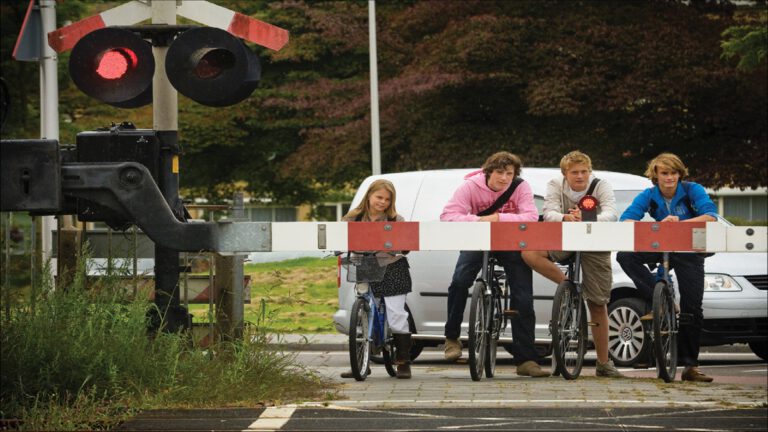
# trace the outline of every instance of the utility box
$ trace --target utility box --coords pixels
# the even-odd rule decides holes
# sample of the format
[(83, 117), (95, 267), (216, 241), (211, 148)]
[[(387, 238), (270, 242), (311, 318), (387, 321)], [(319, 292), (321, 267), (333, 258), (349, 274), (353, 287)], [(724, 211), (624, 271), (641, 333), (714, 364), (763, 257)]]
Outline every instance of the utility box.
[[(160, 168), (160, 151), (161, 143), (156, 131), (147, 129), (137, 129), (130, 123), (123, 123), (108, 128), (78, 133), (76, 139), (75, 158), (78, 163), (96, 164), (101, 163), (124, 162), (138, 162), (147, 168), (155, 182), (158, 183)], [(128, 226), (127, 215), (118, 214), (98, 203), (80, 198), (77, 204), (77, 213), (80, 221), (105, 221), (115, 228)]]
[(147, 129), (136, 129), (131, 123), (124, 123), (120, 125), (94, 131), (81, 132), (77, 134), (76, 143), (77, 162), (82, 163), (111, 162), (137, 162), (145, 166), (157, 184), (160, 160), (159, 154), (160, 142), (156, 131)]
[(59, 153), (59, 145), (57, 140), (3, 140), (0, 144), (0, 211), (25, 211), (44, 214), (56, 213), (61, 210), (62, 202), (61, 163)]

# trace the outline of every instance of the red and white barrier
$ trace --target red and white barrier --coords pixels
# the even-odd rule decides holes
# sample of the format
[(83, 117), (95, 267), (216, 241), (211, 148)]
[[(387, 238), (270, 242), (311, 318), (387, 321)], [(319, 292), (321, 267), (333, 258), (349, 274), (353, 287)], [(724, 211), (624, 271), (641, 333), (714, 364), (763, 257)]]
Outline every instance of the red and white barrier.
[(368, 222), (271, 222), (271, 251), (364, 250), (456, 251), (462, 250), (562, 250), (599, 251), (666, 251), (689, 252), (768, 252), (768, 227), (730, 227), (718, 222), (686, 222), (676, 223), (642, 222), (557, 223), (553, 222)]

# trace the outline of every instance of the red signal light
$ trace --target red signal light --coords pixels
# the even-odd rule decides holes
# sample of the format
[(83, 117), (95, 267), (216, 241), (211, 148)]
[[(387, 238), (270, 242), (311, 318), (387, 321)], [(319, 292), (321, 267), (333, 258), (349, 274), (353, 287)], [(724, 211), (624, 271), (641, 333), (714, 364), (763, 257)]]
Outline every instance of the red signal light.
[(197, 77), (201, 79), (212, 79), (217, 77), (223, 72), (232, 68), (235, 64), (236, 60), (232, 52), (224, 49), (212, 49), (200, 54), (201, 54), (194, 68), (194, 72)]
[(221, 29), (210, 27), (196, 27), (183, 32), (169, 46), (165, 60), (165, 71), (170, 82), (178, 92), (198, 103), (209, 106), (230, 106), (247, 98), (256, 88), (261, 77), (261, 68), (258, 56), (239, 39)]
[(155, 67), (155, 63), (151, 44), (138, 35), (126, 29), (106, 27), (91, 32), (81, 38), (73, 48), (69, 63), (70, 76), (78, 88), (88, 95), (108, 104), (123, 108), (133, 108), (143, 106), (152, 102), (152, 83)]
[(105, 51), (100, 57), (98, 61), (98, 65), (96, 72), (101, 78), (112, 80), (121, 78), (131, 69), (135, 68), (137, 61), (137, 56), (133, 50), (126, 48), (116, 48)]

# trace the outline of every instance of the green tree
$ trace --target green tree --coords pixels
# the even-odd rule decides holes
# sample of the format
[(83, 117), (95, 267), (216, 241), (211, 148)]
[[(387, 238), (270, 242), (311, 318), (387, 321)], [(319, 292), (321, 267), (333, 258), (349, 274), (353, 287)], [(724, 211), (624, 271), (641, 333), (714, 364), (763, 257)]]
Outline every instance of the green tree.
[[(722, 34), (730, 28), (756, 24), (765, 8), (736, 8), (728, 2), (609, 2), (470, 0), (377, 1), (377, 27), (383, 171), (478, 166), (488, 154), (501, 149), (517, 152), (528, 166), (554, 166), (565, 151), (578, 148), (591, 154), (598, 168), (641, 173), (647, 160), (663, 151), (675, 151), (690, 165), (693, 179), (709, 186), (762, 186), (768, 182), (766, 163), (768, 104), (765, 64), (750, 71), (740, 70), (735, 59), (721, 57)], [(356, 186), (370, 171), (370, 103), (368, 73), (368, 14), (366, 1), (279, 1), (213, 0), (218, 4), (290, 30), (291, 42), (279, 53), (254, 46), (263, 61), (262, 85), (246, 101), (229, 108), (205, 108), (180, 96), (179, 115), (180, 137), (183, 148), (181, 185), (196, 195), (227, 196), (232, 187), (242, 187), (256, 195), (292, 203), (317, 200), (330, 191)], [(95, 102), (77, 90), (66, 75), (66, 54), (60, 56), (62, 139), (73, 143), (75, 132), (129, 119), (143, 128), (151, 128), (151, 107), (125, 111)]]
[(723, 37), (729, 39), (722, 42), (723, 56), (725, 58), (739, 57), (740, 58), (737, 68), (744, 71), (750, 71), (756, 69), (765, 63), (768, 49), (768, 28), (766, 28), (765, 23), (761, 26), (737, 26), (726, 29), (723, 33)]

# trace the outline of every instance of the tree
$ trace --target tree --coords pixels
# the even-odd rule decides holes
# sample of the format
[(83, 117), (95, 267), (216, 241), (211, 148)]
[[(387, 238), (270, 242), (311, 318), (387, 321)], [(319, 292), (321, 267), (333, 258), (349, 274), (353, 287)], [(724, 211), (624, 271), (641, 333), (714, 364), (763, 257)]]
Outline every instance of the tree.
[(722, 51), (722, 58), (727, 59), (737, 57), (739, 61), (737, 68), (744, 72), (748, 72), (766, 68), (766, 55), (768, 51), (768, 14), (765, 0), (762, 4), (737, 15), (737, 24), (726, 29), (722, 34), (723, 39), (721, 43)]
[[(690, 166), (693, 179), (709, 186), (761, 187), (768, 183), (766, 163), (768, 105), (765, 65), (743, 72), (735, 58), (721, 58), (722, 35), (728, 28), (755, 24), (765, 9), (737, 9), (727, 2), (608, 2), (472, 0), (412, 0), (377, 4), (382, 158), (383, 171), (479, 166), (487, 155), (503, 148), (520, 154), (527, 166), (554, 166), (565, 152), (577, 148), (590, 154), (597, 168), (642, 174), (646, 162), (662, 151), (674, 151)], [(245, 102), (229, 108), (205, 108), (180, 97), (180, 137), (184, 150), (181, 182), (189, 191), (214, 198), (228, 195), (229, 188), (239, 184), (255, 195), (292, 203), (320, 200), (329, 191), (355, 187), (370, 171), (370, 140), (367, 1), (338, 2), (213, 0), (220, 4), (290, 30), (289, 45), (278, 53), (256, 47), (264, 64), (261, 87)], [(61, 84), (62, 140), (73, 142), (75, 132), (129, 119), (141, 127), (151, 128), (151, 107), (126, 111), (95, 103), (75, 89), (65, 72), (67, 55), (61, 56)]]
[[(766, 185), (766, 82), (764, 74), (745, 75), (719, 57), (720, 33), (735, 22), (731, 5), (634, 2), (478, 2), (424, 1), (388, 9), (379, 15), (380, 43), (383, 170), (387, 171), (479, 165), (487, 154), (502, 148), (520, 153), (528, 165), (554, 165), (564, 152), (577, 147), (593, 155), (599, 168), (642, 173), (646, 161), (662, 151), (674, 151), (690, 164), (694, 179), (712, 187)], [(367, 171), (367, 98), (364, 87), (353, 81), (334, 85), (344, 96), (331, 105), (332, 87), (317, 95), (323, 106), (343, 106), (343, 110), (323, 110), (326, 123), (307, 129), (304, 144), (284, 163), (283, 172), (294, 171), (313, 181), (334, 183), (353, 175), (360, 177)], [(348, 99), (352, 93), (358, 96), (352, 103)]]

